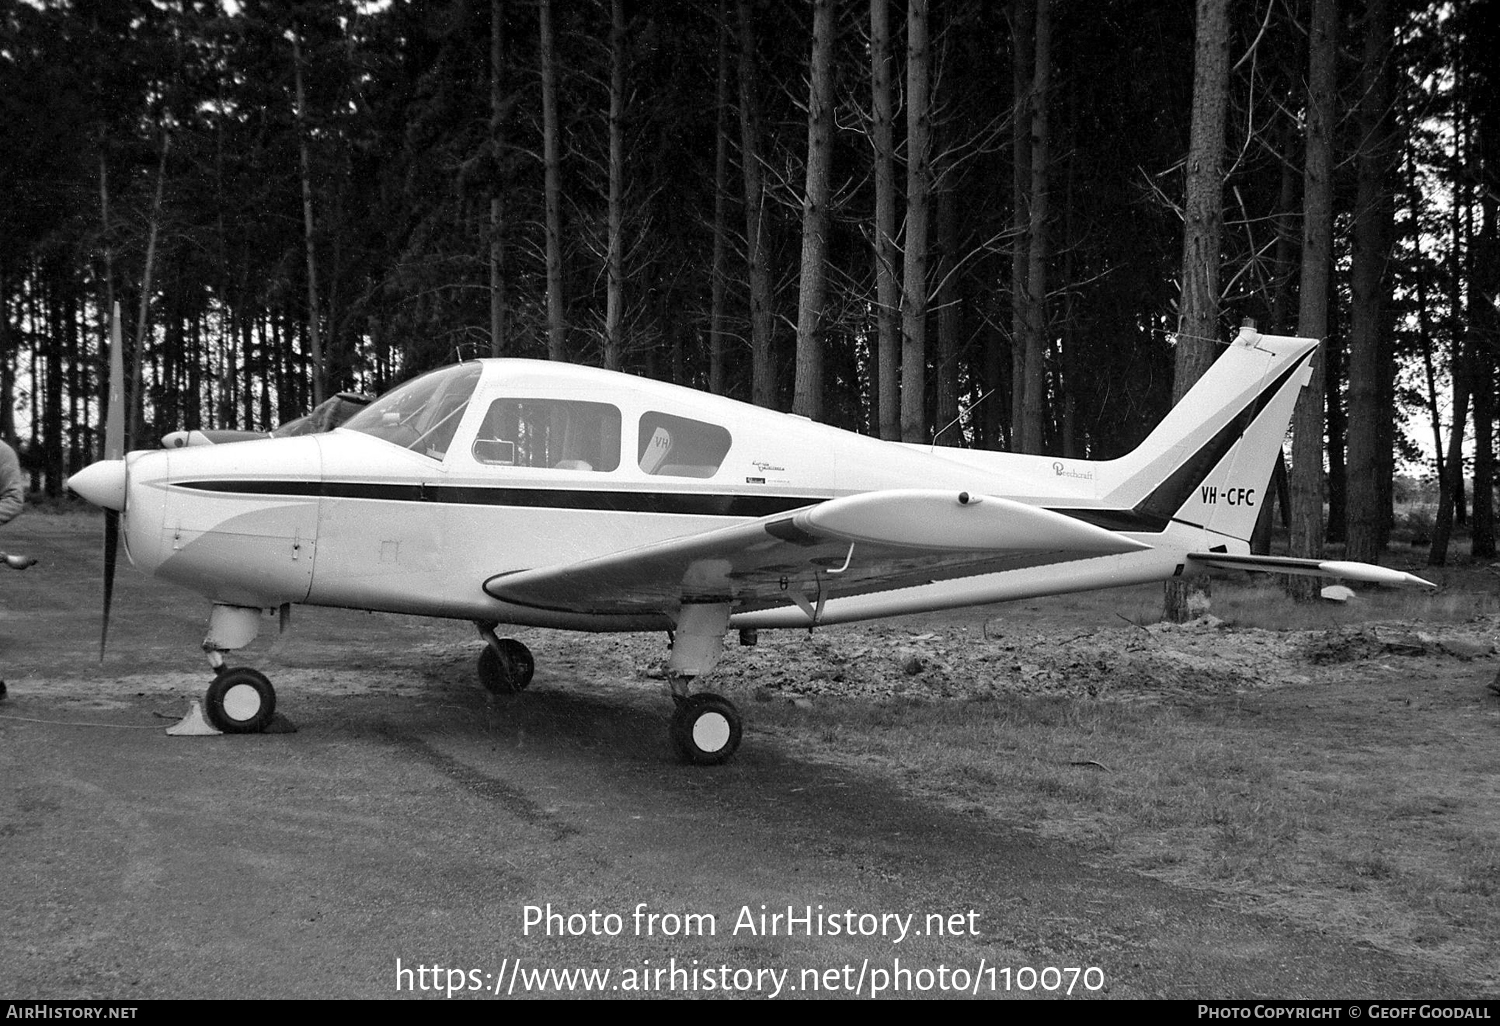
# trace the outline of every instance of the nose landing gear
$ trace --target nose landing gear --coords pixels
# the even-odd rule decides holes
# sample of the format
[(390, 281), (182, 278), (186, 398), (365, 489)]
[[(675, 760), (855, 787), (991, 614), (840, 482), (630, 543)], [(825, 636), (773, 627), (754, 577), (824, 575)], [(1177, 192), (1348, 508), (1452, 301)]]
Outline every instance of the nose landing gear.
[(215, 603), (211, 610), (209, 632), (203, 643), (204, 650), (216, 674), (204, 697), (204, 712), (210, 723), (224, 733), (256, 733), (264, 731), (271, 723), (275, 715), (276, 700), (275, 691), (268, 678), (258, 671), (247, 667), (231, 668), (225, 665), (224, 652), (244, 648), (259, 634), (261, 609)]
[(264, 675), (251, 668), (224, 668), (220, 669), (207, 691), (204, 701), (205, 715), (214, 726), (225, 733), (256, 733), (265, 730), (274, 717), (276, 700), (274, 688)]

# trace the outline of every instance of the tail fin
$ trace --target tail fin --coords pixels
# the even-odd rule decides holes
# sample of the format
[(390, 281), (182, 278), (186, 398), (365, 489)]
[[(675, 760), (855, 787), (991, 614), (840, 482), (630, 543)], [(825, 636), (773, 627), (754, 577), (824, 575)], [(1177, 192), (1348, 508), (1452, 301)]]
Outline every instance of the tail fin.
[(1242, 543), (1250, 538), (1262, 503), (1268, 500), (1268, 486), (1299, 392), (1310, 376), (1310, 361), (1318, 340), (1260, 335), (1247, 327), (1135, 451), (1106, 465), (1104, 505), (1131, 511), (1137, 530), (1164, 530), (1172, 521)]

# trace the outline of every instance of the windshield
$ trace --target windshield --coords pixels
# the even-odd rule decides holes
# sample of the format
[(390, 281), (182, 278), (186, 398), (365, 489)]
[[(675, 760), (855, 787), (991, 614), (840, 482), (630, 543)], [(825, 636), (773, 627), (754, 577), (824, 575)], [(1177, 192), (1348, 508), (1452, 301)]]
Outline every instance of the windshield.
[(344, 428), (361, 432), (439, 460), (443, 458), (481, 375), (480, 364), (471, 363), (442, 368), (416, 378), (381, 397), (343, 424)]

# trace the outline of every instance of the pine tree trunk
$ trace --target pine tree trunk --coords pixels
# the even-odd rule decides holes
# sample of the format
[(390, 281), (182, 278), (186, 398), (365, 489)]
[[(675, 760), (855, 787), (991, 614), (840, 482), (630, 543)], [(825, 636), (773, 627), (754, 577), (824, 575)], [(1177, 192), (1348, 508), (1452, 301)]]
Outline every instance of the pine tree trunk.
[(1427, 566), (1445, 566), (1452, 535), (1456, 510), (1462, 504), (1464, 483), (1462, 444), (1467, 423), (1470, 394), (1467, 356), (1461, 354), (1454, 359), (1452, 367), (1453, 391), (1453, 419), (1444, 459), (1443, 479), (1446, 487), (1441, 487)]
[(959, 278), (954, 272), (957, 259), (958, 219), (955, 190), (955, 176), (949, 174), (943, 188), (937, 193), (937, 268), (934, 276), (937, 283), (933, 297), (937, 304), (937, 344), (934, 427), (939, 434), (936, 439), (941, 445), (964, 446), (962, 427), (958, 422), (960, 414), (959, 389), (959, 337), (961, 330), (962, 299), (957, 293)]
[(1357, 155), (1357, 196), (1355, 204), (1352, 249), (1350, 328), (1348, 362), (1348, 404), (1345, 538), (1347, 559), (1376, 563), (1385, 545), (1389, 509), (1382, 508), (1383, 427), (1393, 417), (1392, 408), (1381, 403), (1381, 356), (1390, 326), (1387, 312), (1390, 287), (1387, 274), (1394, 235), (1394, 207), (1390, 184), (1395, 150), (1389, 111), (1391, 98), (1389, 62), (1393, 40), (1387, 0), (1370, 0), (1367, 6), (1358, 122), (1361, 147)]
[(740, 101), (741, 159), (745, 199), (746, 239), (750, 300), (751, 344), (751, 393), (754, 404), (769, 408), (776, 407), (776, 385), (772, 345), (773, 315), (770, 273), (767, 262), (764, 219), (766, 212), (759, 152), (759, 123), (755, 76), (755, 47), (750, 0), (739, 0), (740, 56), (738, 72)]
[[(1449, 212), (1448, 295), (1448, 331), (1450, 343), (1450, 363), (1453, 386), (1453, 417), (1443, 468), (1446, 490), (1441, 490), (1428, 565), (1445, 566), (1454, 525), (1465, 523), (1465, 480), (1463, 470), (1463, 441), (1468, 418), (1472, 379), (1470, 346), (1465, 338), (1462, 308), (1462, 289), (1463, 269), (1460, 255), (1465, 251), (1462, 210), (1463, 202), (1452, 202)], [(1451, 163), (1452, 181), (1459, 183), (1464, 173), (1462, 131), (1455, 133)], [(1455, 188), (1455, 195), (1461, 196), (1461, 191)]]
[(900, 287), (896, 273), (896, 194), (894, 166), (891, 60), (888, 9), (889, 0), (870, 0), (871, 36), (872, 127), (876, 197), (874, 255), (877, 290), (876, 326), (877, 340), (877, 420), (879, 437), (890, 441), (900, 439), (900, 406), (898, 312), (900, 304)]
[(1477, 559), (1492, 559), (1496, 553), (1494, 497), (1495, 469), (1494, 440), (1496, 353), (1500, 343), (1500, 309), (1495, 305), (1500, 291), (1500, 184), (1500, 109), (1493, 103), (1479, 112), (1474, 148), (1483, 188), (1479, 203), (1483, 219), (1481, 230), (1474, 243), (1470, 287), (1470, 332), (1477, 361), (1474, 411), (1475, 445), (1471, 555)]
[(307, 278), (307, 326), (312, 365), (313, 406), (321, 404), (324, 398), (325, 385), (324, 380), (325, 372), (321, 339), (315, 248), (315, 232), (308, 135), (306, 125), (306, 109), (303, 68), (298, 29), (294, 28), (291, 37), (293, 56), (301, 186)]
[(1034, 54), (1035, 64), (1030, 99), (1031, 123), (1029, 215), (1023, 347), (1025, 355), (1020, 428), (1015, 447), (1019, 452), (1041, 454), (1045, 448), (1043, 424), (1045, 413), (1045, 354), (1048, 349), (1047, 271), (1048, 247), (1047, 221), (1050, 203), (1048, 164), (1050, 157), (1050, 47), (1051, 29), (1050, 0), (1036, 0)]
[(1340, 387), (1347, 374), (1347, 362), (1343, 340), (1337, 320), (1339, 312), (1338, 305), (1330, 300), (1326, 338), (1321, 353), (1324, 363), (1326, 450), (1325, 496), (1326, 500), (1325, 543), (1342, 544), (1345, 540), (1347, 513), (1346, 471), (1348, 423)]
[(508, 348), (508, 304), (505, 257), (506, 232), (505, 185), (502, 172), (505, 154), (504, 41), (505, 0), (491, 0), (490, 81), (490, 134), (489, 139), (491, 154), (489, 267), (490, 303), (490, 357), (506, 356)]
[(139, 448), (141, 427), (144, 410), (144, 358), (149, 320), (152, 281), (160, 223), (160, 212), (162, 203), (167, 159), (171, 140), (170, 132), (163, 130), (145, 261), (143, 269), (133, 356), (126, 447), (127, 451)]
[[(1496, 553), (1494, 518), (1494, 429), (1495, 407), (1494, 397), (1495, 371), (1492, 354), (1485, 352), (1482, 344), (1476, 339), (1473, 384), (1474, 458), (1471, 516), (1470, 520), (1471, 556), (1476, 559), (1491, 559)], [(1472, 316), (1477, 320), (1479, 316), (1477, 309)], [(1478, 331), (1471, 321), (1471, 331)]]
[(55, 286), (50, 291), (49, 318), (52, 328), (47, 339), (42, 339), (38, 347), (43, 349), (43, 365), (45, 378), (43, 412), (44, 419), (42, 448), (46, 495), (54, 498), (62, 494), (63, 468), (62, 451), (62, 369), (71, 313), (71, 276), (59, 272)]
[(1011, 268), (1011, 448), (1019, 451), (1024, 433), (1023, 418), (1027, 355), (1026, 344), (1029, 301), (1027, 287), (1030, 224), (1031, 124), (1030, 109), (1032, 76), (1034, 64), (1033, 47), (1037, 0), (1016, 0), (1012, 8), (1011, 26), (1014, 43), (1013, 73), (1012, 216)]
[[(1329, 284), (1331, 267), (1334, 64), (1336, 54), (1337, 0), (1314, 0), (1309, 51), (1309, 84), (1304, 194), (1304, 224), (1299, 302), (1298, 335), (1321, 340), (1327, 336)], [(1301, 558), (1321, 557), (1324, 543), (1324, 376), (1321, 355), (1312, 357), (1312, 378), (1299, 396), (1293, 419), (1293, 443), (1290, 482), (1292, 525), (1290, 535), (1290, 553)], [(1315, 598), (1320, 590), (1315, 578), (1296, 576), (1285, 578), (1284, 587), (1293, 598), (1303, 602)]]
[(710, 311), (708, 384), (710, 392), (720, 395), (726, 394), (725, 356), (727, 331), (725, 325), (725, 281), (728, 225), (727, 196), (729, 167), (728, 118), (729, 95), (728, 16), (726, 0), (718, 0), (718, 57), (716, 99), (716, 140), (714, 194), (714, 213)]
[(823, 411), (823, 321), (826, 285), (826, 257), (829, 214), (833, 121), (832, 53), (835, 24), (833, 0), (814, 0), (812, 49), (810, 61), (810, 87), (807, 122), (808, 144), (804, 193), (793, 412), (814, 419), (820, 419)]
[(1290, 329), (1289, 297), (1299, 217), (1297, 206), (1299, 178), (1296, 168), (1296, 149), (1295, 128), (1288, 119), (1281, 138), (1280, 153), (1282, 167), (1280, 193), (1275, 222), (1277, 238), (1273, 260), (1274, 285), (1269, 303), (1270, 329), (1275, 334), (1287, 334)]
[(907, 26), (907, 210), (903, 272), (901, 397), (901, 438), (907, 442), (927, 442), (926, 391), (926, 350), (928, 229), (930, 178), (930, 54), (928, 36), (928, 0), (909, 0)]
[[(1222, 232), (1222, 169), (1228, 77), (1228, 0), (1198, 0), (1193, 105), (1185, 186), (1185, 219), (1181, 279), (1181, 298), (1174, 368), (1173, 401), (1179, 400), (1215, 360), (1218, 337), (1220, 240)], [(1168, 581), (1164, 590), (1164, 618), (1179, 623), (1207, 610), (1211, 588), (1206, 573)]]
[(1185, 221), (1181, 279), (1181, 296), (1174, 366), (1173, 403), (1179, 401), (1216, 359), (1219, 339), (1219, 277), (1222, 228), (1222, 206), (1224, 135), (1228, 77), (1228, 14), (1226, 0), (1199, 0), (1192, 125), (1185, 184)]
[(558, 362), (566, 359), (561, 226), (561, 180), (560, 139), (554, 35), (552, 17), (552, 0), (539, 0), (540, 61), (542, 78), (544, 174), (547, 296), (548, 358)]
[(623, 125), (625, 94), (625, 26), (623, 0), (611, 0), (611, 51), (610, 106), (608, 132), (609, 142), (609, 175), (607, 265), (604, 367), (613, 370), (620, 370), (623, 341), (624, 290), (623, 243), (624, 217), (624, 154)]

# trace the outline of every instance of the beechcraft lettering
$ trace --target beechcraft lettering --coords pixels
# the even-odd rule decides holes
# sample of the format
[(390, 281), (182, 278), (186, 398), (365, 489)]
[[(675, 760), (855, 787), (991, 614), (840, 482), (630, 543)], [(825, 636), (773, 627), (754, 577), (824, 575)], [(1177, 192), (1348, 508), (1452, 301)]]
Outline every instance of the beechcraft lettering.
[(1253, 488), (1226, 488), (1221, 491), (1215, 486), (1203, 485), (1200, 489), (1200, 500), (1206, 504), (1217, 504), (1221, 499), (1227, 506), (1254, 506), (1257, 489)]
[[(510, 625), (597, 632), (658, 630), (671, 638), (665, 676), (675, 705), (668, 732), (679, 755), (691, 764), (721, 764), (741, 743), (741, 716), (731, 700), (694, 688), (719, 662), (728, 632), (751, 645), (760, 630), (816, 626), (1162, 580), (1215, 567), (1338, 577), (1383, 584), (1428, 584), (1408, 574), (1367, 564), (1251, 555), (1256, 496), (1268, 481), (1318, 341), (1261, 335), (1248, 326), (1136, 450), (1114, 459), (1090, 461), (888, 442), (705, 393), (614, 372), (545, 361), (490, 359), (442, 367), (400, 385), (328, 431), (217, 444), (207, 436), (161, 451), (120, 452), (123, 392), (118, 339), (113, 354), (105, 458), (73, 475), (70, 487), (105, 511), (105, 624), (119, 541), (137, 568), (197, 592), (211, 603), (205, 650), (214, 675), (204, 702), (209, 719), (224, 732), (259, 732), (271, 722), (277, 695), (263, 673), (225, 661), (255, 638), (268, 611), (288, 624), (292, 605), (363, 609), (471, 621), (481, 640), (477, 675), (492, 693), (517, 693), (531, 683), (536, 665), (526, 645), (500, 632)], [(1219, 488), (1230, 473), (1258, 487)], [(1194, 515), (1194, 505), (1214, 504), (1211, 517)], [(539, 680), (566, 683), (557, 670)]]

